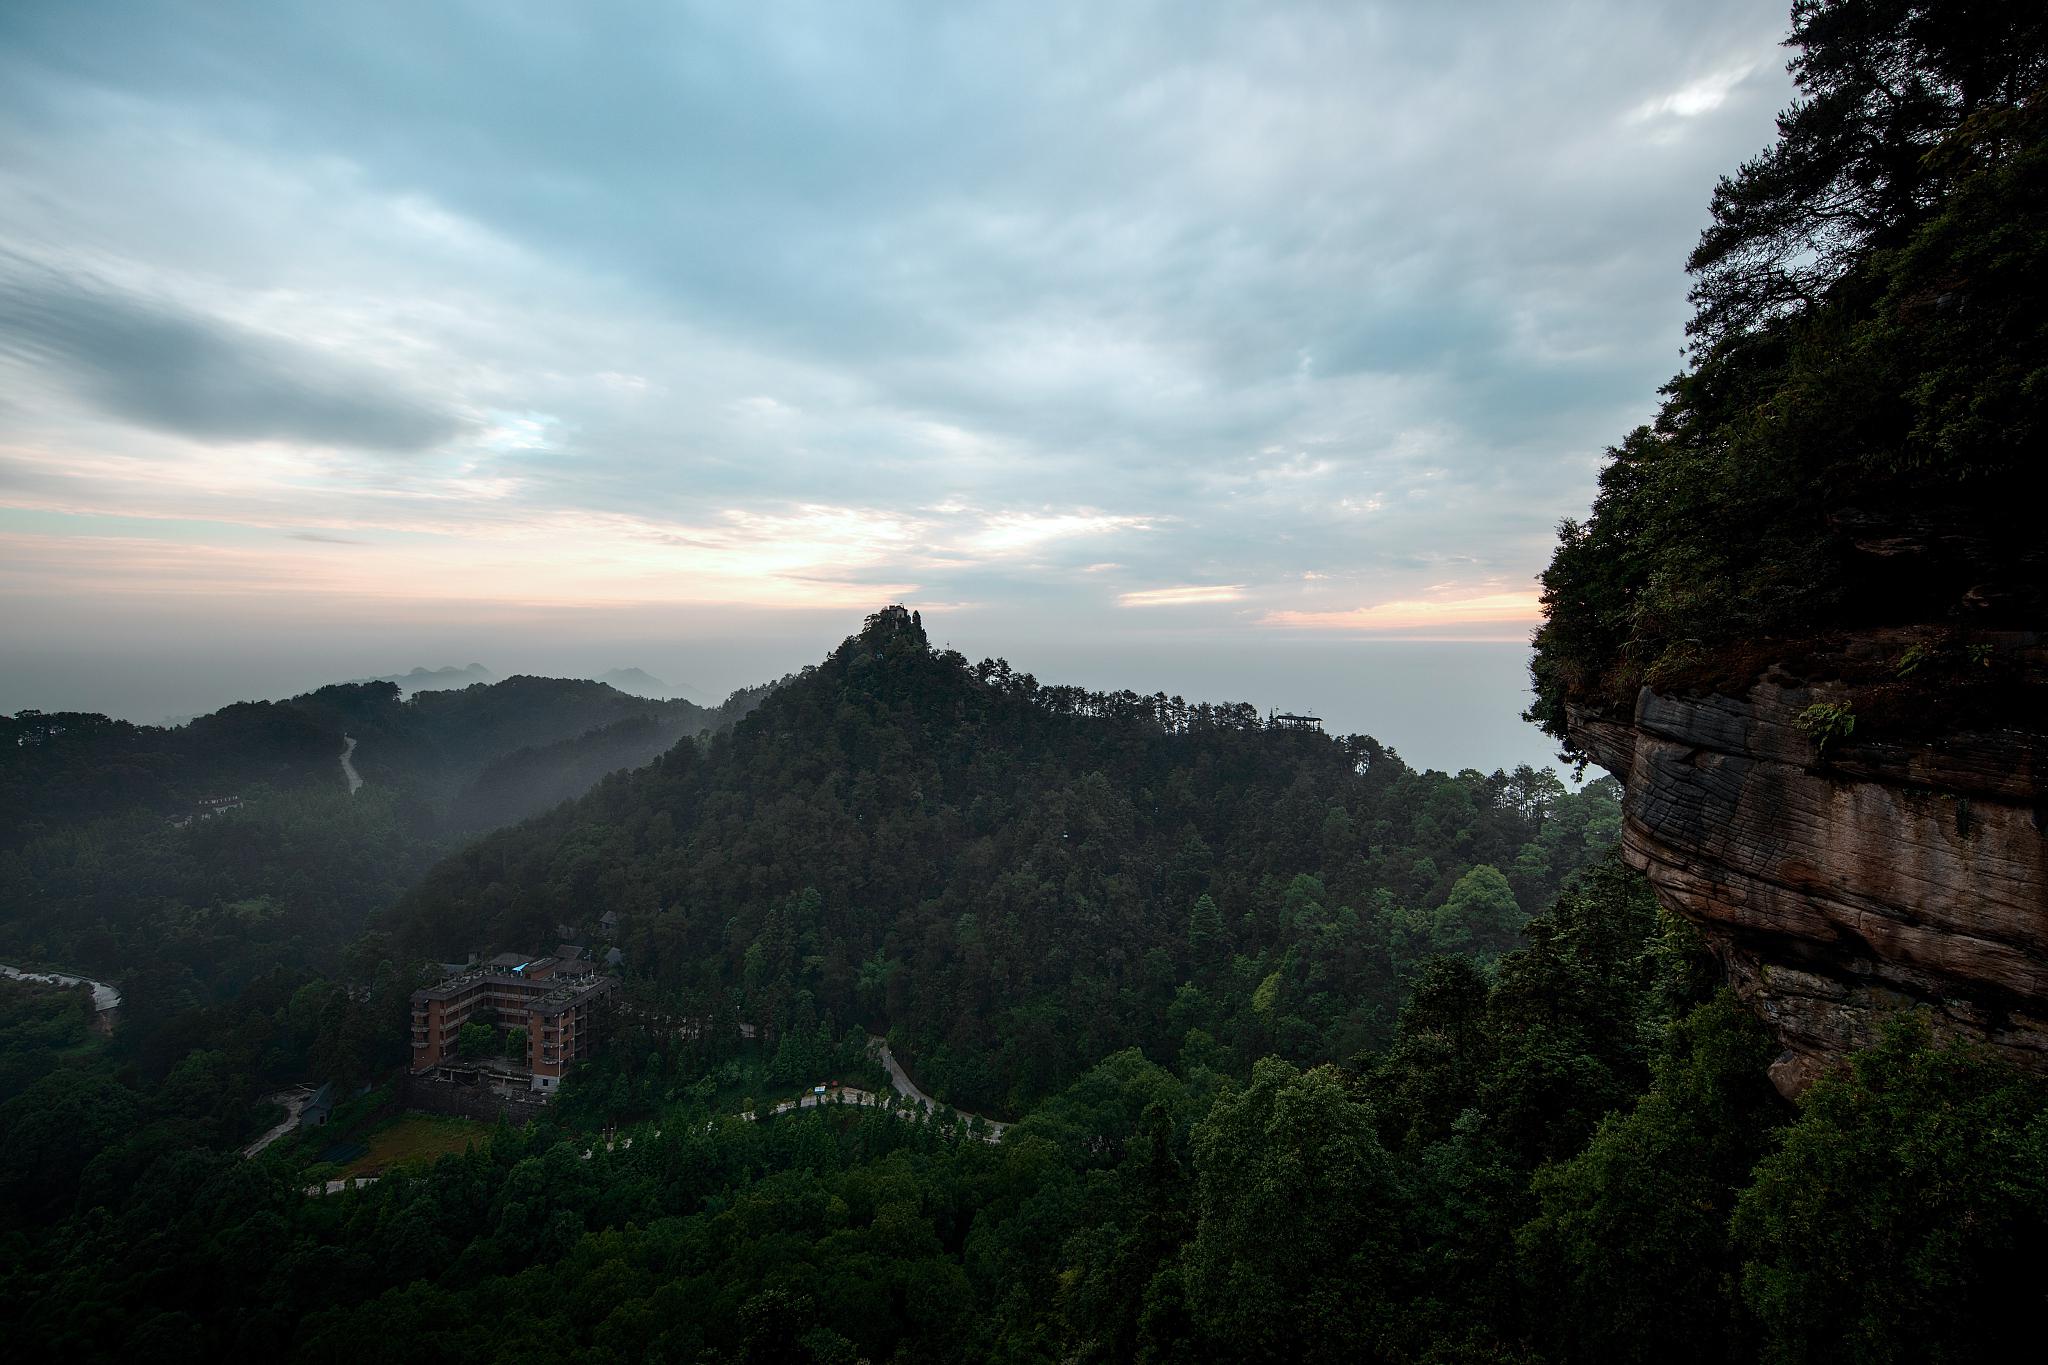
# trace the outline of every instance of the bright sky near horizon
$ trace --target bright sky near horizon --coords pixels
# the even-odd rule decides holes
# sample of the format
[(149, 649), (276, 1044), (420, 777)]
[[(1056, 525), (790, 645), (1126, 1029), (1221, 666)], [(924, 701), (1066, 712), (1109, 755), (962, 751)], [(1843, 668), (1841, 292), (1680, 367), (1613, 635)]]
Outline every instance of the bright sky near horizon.
[[(1247, 654), (1358, 668), (1319, 641), (1525, 641), (1556, 521), (1586, 508), (1602, 449), (1644, 418), (1680, 357), (1687, 253), (1715, 178), (1767, 144), (1784, 103), (1783, 1), (1695, 4), (438, 4), (15, 0), (0, 10), (0, 706), (105, 708), (151, 720), (251, 691), (479, 658), (503, 673), (565, 658), (707, 671), (721, 688), (810, 660), (886, 600), (920, 606), (935, 631), (1012, 656), (1115, 662), (1136, 686), (1215, 696)], [(1449, 751), (1466, 695), (1417, 682), (1445, 700), (1418, 736)]]

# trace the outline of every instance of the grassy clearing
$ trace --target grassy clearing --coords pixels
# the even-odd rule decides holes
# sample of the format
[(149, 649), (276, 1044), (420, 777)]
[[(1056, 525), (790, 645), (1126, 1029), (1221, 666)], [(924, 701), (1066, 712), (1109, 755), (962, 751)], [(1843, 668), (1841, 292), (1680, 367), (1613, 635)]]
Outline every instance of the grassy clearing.
[(484, 1142), (490, 1129), (484, 1124), (464, 1118), (417, 1115), (406, 1115), (387, 1122), (360, 1138), (368, 1150), (341, 1169), (340, 1176), (376, 1175), (398, 1166), (429, 1163), (444, 1155), (459, 1154), (472, 1145)]

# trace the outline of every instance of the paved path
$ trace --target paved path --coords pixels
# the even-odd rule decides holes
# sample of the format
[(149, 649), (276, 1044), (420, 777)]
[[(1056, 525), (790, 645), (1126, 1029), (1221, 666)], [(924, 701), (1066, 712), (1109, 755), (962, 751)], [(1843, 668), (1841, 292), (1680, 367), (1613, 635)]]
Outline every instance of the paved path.
[(63, 986), (91, 985), (95, 1012), (102, 1012), (119, 1008), (123, 999), (118, 989), (109, 984), (65, 973), (28, 971), (0, 963), (0, 975), (14, 979)]
[(265, 1098), (285, 1107), (287, 1114), (283, 1120), (242, 1150), (243, 1158), (252, 1158), (297, 1127), (303, 1110), (316, 1094), (315, 1087), (300, 1086), (273, 1094)]
[[(858, 1087), (842, 1086), (828, 1089), (824, 1094), (808, 1092), (796, 1099), (778, 1102), (767, 1111), (773, 1115), (836, 1104), (883, 1108), (909, 1118), (913, 1110), (890, 1105), (890, 1098)], [(870, 1034), (892, 1083), (895, 1094), (925, 1111), (936, 1112), (943, 1106), (919, 1089), (897, 1061), (885, 1040)], [(581, 1160), (591, 1160), (600, 1147), (607, 1152), (630, 1149), (634, 1139), (608, 1131), (581, 1154)], [(956, 1110), (962, 1123), (980, 1122), (983, 1126), (982, 1141), (998, 1143), (1010, 1124)], [(332, 1194), (348, 1188), (360, 1188), (375, 1183), (376, 1177), (358, 1177), (353, 1180), (330, 1181), (324, 1186), (308, 1187), (306, 1194)], [(757, 1117), (750, 1112), (734, 1116), (750, 1121)], [(657, 1139), (662, 1131), (656, 1128), (651, 1135)], [(273, 1140), (270, 1133), (261, 1142)]]
[(814, 1092), (804, 1094), (796, 1099), (779, 1102), (770, 1109), (770, 1114), (778, 1114), (808, 1108), (820, 1107), (832, 1103), (842, 1103), (860, 1106), (878, 1106), (884, 1103), (884, 1097), (857, 1087), (839, 1087), (821, 1095)]
[[(779, 1102), (767, 1112), (771, 1115), (838, 1104), (883, 1108), (908, 1118), (920, 1110), (935, 1112), (941, 1107), (912, 1088), (896, 1092), (900, 1097), (909, 1099), (914, 1107), (892, 1105), (890, 1097), (854, 1087), (843, 1086), (828, 1090), (825, 1094), (807, 1093), (796, 1099)], [(992, 1143), (999, 1141), (1009, 1125), (981, 1117), (979, 1122), (984, 1125), (983, 1140)], [(964, 1124), (980, 1117), (962, 1112), (958, 1116)], [(905, 1086), (911, 1085), (905, 1077), (899, 1084)], [(743, 1114), (737, 1117), (751, 1119), (753, 1115)]]
[(352, 754), (358, 742), (353, 736), (345, 736), (345, 746), (340, 756), (340, 762), (351, 797), (364, 784), (352, 761)]
[[(886, 1040), (874, 1035), (869, 1035), (871, 1043), (877, 1048), (879, 1057), (886, 1069), (895, 1092), (928, 1110), (938, 1110), (941, 1106), (938, 1101), (918, 1088), (894, 1056)], [(1010, 1124), (958, 1110), (963, 1120), (979, 1119), (991, 1133), (990, 1141), (999, 1140)]]
[[(894, 1055), (886, 1039), (870, 1033), (869, 1042), (886, 1069), (896, 1096), (908, 1101), (919, 1110), (936, 1113), (945, 1106), (920, 1089)], [(809, 1091), (797, 1099), (779, 1102), (767, 1112), (772, 1115), (837, 1103), (881, 1108), (889, 1103), (889, 1098), (857, 1087), (837, 1086), (821, 1094)], [(1010, 1125), (990, 1118), (955, 1110), (963, 1123), (979, 1122), (984, 1127), (984, 1141), (998, 1142)], [(894, 1111), (908, 1116), (915, 1110), (897, 1107)], [(754, 1117), (743, 1113), (742, 1118)]]
[(870, 1041), (878, 1047), (879, 1056), (889, 1075), (892, 1085), (897, 1093), (928, 1108), (936, 1108), (938, 1102), (918, 1088), (894, 1056), (886, 1040), (870, 1034)]

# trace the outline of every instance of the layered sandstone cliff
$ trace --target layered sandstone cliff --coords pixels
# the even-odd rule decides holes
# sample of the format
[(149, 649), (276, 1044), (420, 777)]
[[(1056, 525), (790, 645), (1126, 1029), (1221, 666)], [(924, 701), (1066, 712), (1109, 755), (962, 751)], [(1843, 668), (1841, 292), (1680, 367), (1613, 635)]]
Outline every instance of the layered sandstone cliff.
[[(1787, 1049), (1772, 1073), (1782, 1089), (1795, 1093), (1842, 1052), (1872, 1040), (1886, 1013), (1925, 1005), (1939, 1030), (1979, 1040), (2033, 1070), (2048, 1066), (2048, 716), (2011, 716), (2011, 727), (1872, 726), (1821, 749), (1799, 719), (1813, 703), (1855, 699), (1855, 686), (1771, 669), (1739, 695), (1662, 695), (1644, 688), (1630, 716), (1572, 712), (1572, 739), (1625, 784), (1624, 855), (1645, 872), (1665, 904), (1701, 926), (1745, 999), (1775, 1028)], [(1864, 642), (1871, 651), (1897, 650), (1902, 638)], [(2040, 644), (2024, 637), (2014, 646), (2031, 657)]]

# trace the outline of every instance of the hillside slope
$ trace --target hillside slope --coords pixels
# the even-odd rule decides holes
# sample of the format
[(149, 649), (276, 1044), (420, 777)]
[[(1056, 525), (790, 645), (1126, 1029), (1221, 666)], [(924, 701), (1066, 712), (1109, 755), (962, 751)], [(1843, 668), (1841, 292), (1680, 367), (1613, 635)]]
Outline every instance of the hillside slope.
[(1418, 774), (1372, 739), (1268, 728), (1253, 708), (1045, 686), (1005, 665), (934, 651), (911, 614), (893, 607), (704, 748), (680, 747), (645, 769), (613, 777), (576, 805), (485, 839), (439, 866), (388, 920), (403, 946), (422, 958), (550, 942), (558, 923), (583, 924), (616, 909), (633, 972), (694, 996), (706, 1011), (738, 1008), (776, 1034), (821, 1016), (900, 1029), (927, 1085), (961, 1104), (1021, 1107), (1108, 1053), (1136, 1042), (1173, 1057), (1195, 1032), (1252, 1055), (1343, 1056), (1384, 1039), (1401, 995), (1400, 973), (1426, 951), (1497, 954), (1575, 868), (1610, 845), (1616, 810), (1606, 787), (1570, 796), (1551, 774)]
[[(59, 963), (120, 980), (136, 1020), (227, 992), (276, 967), (336, 969), (342, 947), (462, 836), (574, 798), (609, 771), (634, 766), (752, 706), (765, 689), (739, 693), (721, 710), (631, 697), (595, 682), (517, 677), (500, 683), (401, 697), (389, 682), (337, 685), (282, 702), (237, 704), (178, 728), (140, 727), (95, 715), (26, 713), (0, 720), (0, 960)], [(351, 757), (365, 785), (351, 794), (340, 763), (345, 734), (357, 741)]]

